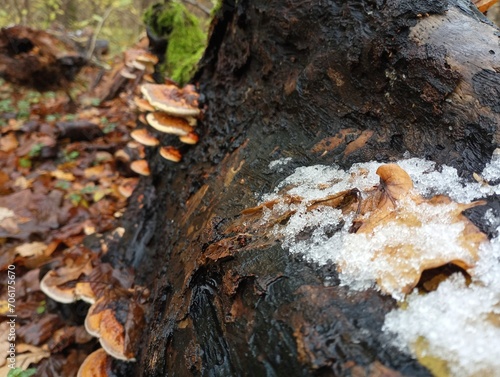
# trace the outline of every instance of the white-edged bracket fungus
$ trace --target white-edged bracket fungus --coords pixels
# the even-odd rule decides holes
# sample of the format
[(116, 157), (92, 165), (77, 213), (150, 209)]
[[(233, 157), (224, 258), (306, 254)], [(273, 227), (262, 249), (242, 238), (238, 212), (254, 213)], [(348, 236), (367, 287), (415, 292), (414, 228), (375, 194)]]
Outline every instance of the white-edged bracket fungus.
[(182, 143), (189, 144), (193, 145), (198, 143), (199, 139), (199, 137), (195, 132), (191, 132), (186, 135), (180, 136), (179, 139)]
[(138, 174), (145, 176), (149, 176), (150, 175), (150, 171), (148, 163), (146, 160), (135, 160), (137, 161), (133, 161), (130, 165), (131, 170)]
[(137, 129), (133, 131), (132, 131), (130, 135), (134, 140), (143, 145), (148, 146), (156, 146), (159, 144), (159, 140), (148, 132), (146, 129)]
[(131, 196), (138, 182), (138, 178), (127, 178), (122, 181), (122, 182), (118, 187), (118, 191), (123, 197), (128, 198)]
[(193, 127), (189, 125), (187, 121), (181, 118), (174, 117), (169, 115), (162, 112), (154, 112), (146, 115), (146, 119), (149, 125), (155, 129), (159, 131), (164, 133), (171, 134), (179, 136), (183, 136), (187, 135), (191, 132), (193, 132)]
[(131, 72), (127, 69), (126, 68), (122, 68), (120, 71), (120, 75), (127, 79), (136, 79), (137, 77), (137, 75)]
[(79, 279), (81, 275), (89, 275), (92, 271), (92, 262), (88, 261), (76, 267), (61, 267), (56, 270), (49, 271), (40, 281), (40, 290), (56, 302), (67, 304), (82, 299), (88, 302), (93, 299), (93, 293), (86, 290), (77, 292), (74, 282)]
[(182, 157), (180, 151), (172, 146), (164, 146), (162, 147), (161, 147), (159, 152), (161, 156), (162, 157), (168, 160), (176, 163), (180, 161)]
[(131, 301), (131, 297), (124, 297), (115, 301), (109, 301), (103, 296), (96, 301), (89, 309), (84, 324), (85, 328), (90, 335), (98, 338), (101, 345), (108, 355), (120, 360), (129, 361), (135, 361), (134, 355), (130, 348), (130, 342), (134, 342), (138, 339), (130, 339), (131, 334), (127, 334), (124, 324), (117, 319), (117, 308), (121, 307), (123, 310), (124, 300), (129, 303), (128, 309), (128, 315), (123, 320), (128, 321), (130, 316), (137, 315), (142, 312), (135, 302)]
[(111, 367), (112, 359), (108, 355), (102, 347), (87, 356), (81, 365), (77, 373), (77, 377), (106, 377), (111, 375)]
[(198, 94), (192, 91), (191, 86), (187, 92), (177, 87), (174, 85), (146, 83), (141, 86), (141, 92), (151, 105), (157, 109), (174, 116), (183, 117), (198, 116), (200, 112), (198, 105)]
[(139, 97), (135, 97), (134, 99), (134, 103), (137, 107), (139, 111), (144, 112), (150, 112), (155, 111), (155, 108), (154, 107), (150, 105), (148, 101), (144, 99)]
[(142, 54), (137, 56), (136, 59), (138, 61), (143, 63), (155, 65), (157, 64), (159, 60), (157, 56), (151, 53), (147, 52), (143, 52)]
[(68, 304), (77, 301), (74, 287), (59, 286), (56, 284), (52, 284), (52, 281), (58, 278), (57, 271), (51, 270), (44, 276), (40, 282), (40, 289), (45, 295), (49, 297), (53, 300), (60, 303)]

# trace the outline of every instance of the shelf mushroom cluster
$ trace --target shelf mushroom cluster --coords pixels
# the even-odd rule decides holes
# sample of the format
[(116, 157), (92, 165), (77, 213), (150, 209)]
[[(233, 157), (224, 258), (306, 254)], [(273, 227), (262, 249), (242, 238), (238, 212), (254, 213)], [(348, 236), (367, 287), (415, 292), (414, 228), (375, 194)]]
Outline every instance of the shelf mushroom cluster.
[[(67, 304), (81, 300), (91, 304), (86, 316), (84, 325), (86, 331), (90, 336), (98, 338), (101, 347), (100, 351), (89, 355), (80, 368), (78, 376), (100, 376), (111, 375), (107, 373), (91, 374), (98, 363), (107, 363), (111, 358), (127, 361), (135, 361), (134, 352), (144, 320), (144, 311), (137, 297), (147, 296), (147, 291), (139, 287), (134, 287), (129, 276), (120, 271), (113, 269), (109, 264), (101, 262), (85, 255), (78, 257), (74, 255), (74, 259), (68, 258), (63, 266), (48, 272), (40, 282), (40, 287), (43, 292), (54, 301)], [(115, 231), (121, 234), (123, 230), (119, 228)]]
[(138, 80), (135, 82), (139, 82), (142, 80), (153, 82), (152, 74), (153, 74), (155, 69), (154, 67), (158, 62), (158, 58), (151, 53), (141, 49), (130, 49), (125, 52), (125, 62), (124, 67), (119, 71), (120, 75), (126, 79), (131, 80)]
[[(148, 125), (152, 129), (145, 128), (135, 129), (130, 136), (137, 142), (145, 146), (156, 147), (160, 145), (159, 140), (150, 132), (163, 133), (176, 136), (181, 143), (188, 144), (196, 144), (199, 139), (195, 129), (200, 112), (198, 101), (199, 95), (192, 84), (181, 88), (173, 84), (161, 84), (145, 83), (140, 87), (143, 98), (135, 97), (134, 102), (141, 114), (138, 119), (143, 125)], [(172, 145), (164, 145), (159, 148), (160, 156), (172, 162), (180, 162), (182, 155), (178, 148)], [(150, 171), (146, 160), (134, 160), (130, 166), (133, 171), (142, 175), (149, 175)]]

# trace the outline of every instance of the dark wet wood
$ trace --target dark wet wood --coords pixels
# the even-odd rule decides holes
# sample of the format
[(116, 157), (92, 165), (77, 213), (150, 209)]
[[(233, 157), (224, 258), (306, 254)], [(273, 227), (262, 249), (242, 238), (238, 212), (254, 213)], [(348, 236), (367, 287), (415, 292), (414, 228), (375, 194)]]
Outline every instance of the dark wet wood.
[[(482, 169), (499, 143), (498, 125), (500, 120), (498, 31), (467, 1), (381, 0), (278, 1), (250, 0), (236, 3), (225, 1), (212, 29), (211, 40), (197, 78), (206, 108), (200, 127), (201, 144), (185, 148), (183, 161), (177, 165), (161, 159), (153, 149), (148, 156), (153, 174), (142, 179), (123, 221), (127, 231), (121, 245), (109, 257), (136, 267), (139, 283), (148, 285), (152, 291), (147, 331), (133, 375), (148, 376), (312, 376), (426, 376), (430, 373), (411, 358), (388, 346), (381, 329), (385, 314), (396, 306), (393, 300), (374, 291), (352, 293), (339, 286), (335, 266), (319, 267), (305, 262), (283, 250), (269, 232), (240, 228), (241, 211), (257, 204), (256, 194), (269, 192), (298, 165), (335, 164), (348, 168), (352, 163), (371, 160), (390, 162), (405, 155), (427, 158), (456, 167), (467, 179)], [(269, 161), (291, 156), (292, 162), (279, 172), (269, 170)]]

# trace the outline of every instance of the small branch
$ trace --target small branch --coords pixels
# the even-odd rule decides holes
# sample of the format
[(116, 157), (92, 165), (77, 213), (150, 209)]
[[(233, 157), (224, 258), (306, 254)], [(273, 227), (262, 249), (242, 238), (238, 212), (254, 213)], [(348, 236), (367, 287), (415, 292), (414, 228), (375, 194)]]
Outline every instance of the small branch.
[(199, 9), (205, 13), (205, 14), (210, 15), (210, 9), (200, 4), (196, 1), (192, 0), (181, 0), (184, 2), (198, 8)]
[(98, 24), (94, 33), (91, 40), (91, 43), (87, 52), (86, 57), (87, 60), (90, 60), (94, 52), (97, 40), (97, 38), (105, 22), (110, 15), (113, 9), (112, 7), (109, 7), (105, 12)]

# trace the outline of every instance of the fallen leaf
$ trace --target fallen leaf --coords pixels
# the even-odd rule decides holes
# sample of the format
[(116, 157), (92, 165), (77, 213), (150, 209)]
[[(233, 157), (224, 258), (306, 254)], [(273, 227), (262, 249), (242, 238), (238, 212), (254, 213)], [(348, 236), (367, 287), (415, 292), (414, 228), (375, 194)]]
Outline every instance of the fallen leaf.
[[(8, 339), (9, 331), (10, 327), (8, 322), (6, 321), (0, 323), (0, 367), (4, 366), (7, 362), (9, 347), (9, 343)], [(2, 370), (1, 368), (0, 371)]]
[[(21, 338), (26, 342), (32, 345), (37, 346), (42, 344), (49, 339), (58, 328), (62, 327), (63, 324), (60, 318), (55, 314), (47, 314), (36, 320), (32, 321), (22, 326), (17, 329), (17, 335)], [(17, 352), (21, 352), (19, 348)]]
[(43, 242), (34, 242), (30, 243), (26, 243), (16, 247), (15, 249), (16, 253), (22, 257), (27, 257), (38, 256), (43, 255), (43, 254), (47, 248), (47, 244), (46, 246)]
[(42, 359), (50, 357), (50, 353), (43, 347), (38, 347), (27, 344), (22, 343), (20, 344), (16, 344), (16, 349), (17, 353), (16, 358), (16, 366), (22, 369), (26, 369), (32, 364), (36, 364), (42, 360)]
[(484, 13), (492, 6), (498, 2), (498, 0), (473, 0), (473, 2), (479, 10), (480, 12)]
[(0, 139), (0, 151), (7, 152), (7, 153), (12, 151), (16, 149), (19, 145), (17, 139), (15, 135), (15, 133), (11, 132), (6, 135), (2, 136)]
[[(423, 271), (452, 263), (466, 270), (472, 268), (478, 259), (477, 251), (481, 243), (487, 242), (487, 236), (483, 233), (461, 213), (465, 210), (484, 203), (476, 202), (468, 204), (459, 204), (444, 196), (436, 196), (430, 199), (425, 199), (418, 195), (412, 193), (413, 183), (408, 174), (396, 164), (382, 165), (376, 172), (381, 178), (381, 182), (378, 188), (370, 194), (378, 201), (376, 209), (364, 207), (355, 223), (359, 223), (355, 234), (365, 234), (368, 238), (372, 238), (384, 228), (394, 229), (397, 234), (403, 232), (407, 235), (402, 237), (398, 234), (388, 238), (384, 244), (378, 246), (374, 245), (372, 261), (378, 264), (383, 264), (387, 266), (381, 269), (377, 279), (378, 286), (387, 293), (395, 294), (396, 292), (409, 293), (418, 283)], [(461, 229), (455, 240), (451, 240), (447, 246), (443, 245), (447, 250), (440, 251), (426, 244), (419, 233), (430, 224), (445, 224), (451, 227), (455, 225)], [(340, 265), (340, 270), (347, 267)]]
[(63, 171), (58, 169), (59, 170), (51, 171), (50, 174), (51, 176), (57, 179), (63, 180), (66, 181), (73, 181), (75, 180), (75, 176), (72, 173)]

